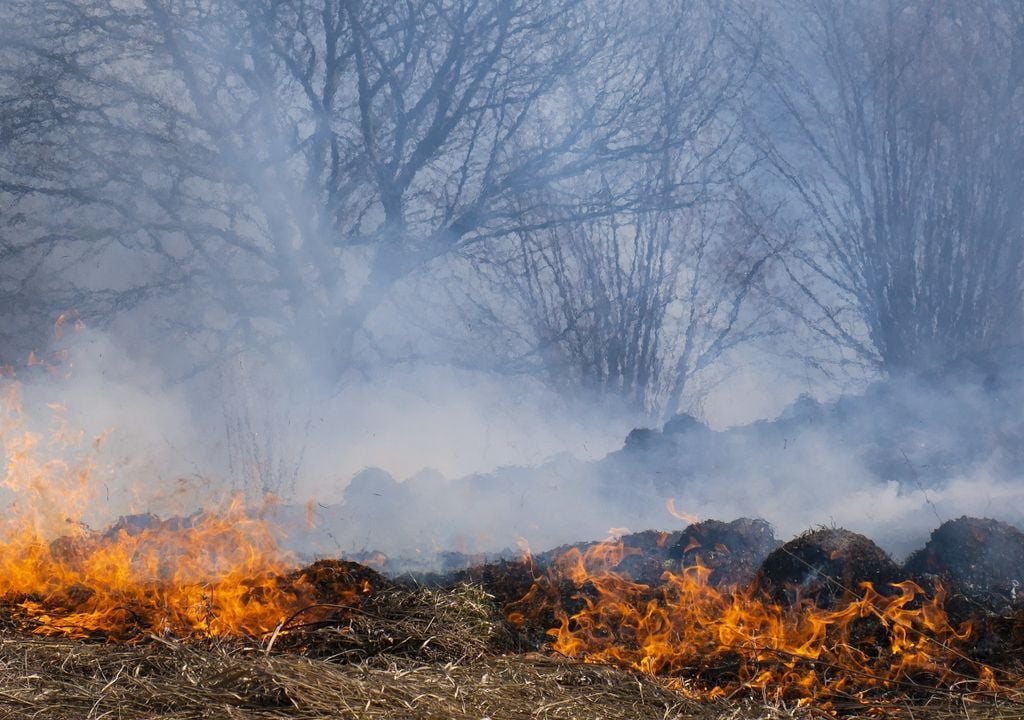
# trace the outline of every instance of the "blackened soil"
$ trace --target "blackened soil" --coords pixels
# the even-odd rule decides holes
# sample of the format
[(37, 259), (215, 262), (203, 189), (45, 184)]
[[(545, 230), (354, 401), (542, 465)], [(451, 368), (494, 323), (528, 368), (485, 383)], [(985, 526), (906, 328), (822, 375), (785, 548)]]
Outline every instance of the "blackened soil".
[(765, 559), (756, 581), (759, 587), (775, 602), (786, 605), (794, 605), (808, 599), (820, 608), (835, 608), (860, 593), (860, 583), (869, 582), (881, 593), (892, 592), (889, 584), (904, 580), (902, 571), (883, 550), (867, 537), (841, 528), (823, 528), (805, 533), (784, 544)]
[(741, 518), (728, 523), (715, 520), (707, 520), (690, 525), (669, 551), (669, 558), (678, 563), (680, 567), (691, 567), (699, 563), (711, 570), (708, 581), (712, 586), (744, 586), (753, 580), (759, 567), (769, 554), (780, 546), (769, 523), (761, 519)]
[(925, 547), (911, 555), (904, 567), (905, 572), (912, 577), (935, 577), (945, 585), (953, 601), (958, 594), (965, 600), (994, 612), (1008, 612), (1024, 600), (1024, 533), (1012, 526), (996, 520), (964, 517), (944, 523), (934, 531)]

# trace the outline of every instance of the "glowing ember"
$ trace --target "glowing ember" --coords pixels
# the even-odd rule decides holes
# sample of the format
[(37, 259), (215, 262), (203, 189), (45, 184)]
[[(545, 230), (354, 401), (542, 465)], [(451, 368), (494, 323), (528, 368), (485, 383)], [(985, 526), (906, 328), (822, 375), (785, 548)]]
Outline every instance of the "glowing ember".
[(969, 623), (954, 628), (943, 609), (944, 596), (940, 588), (930, 597), (914, 582), (900, 582), (884, 595), (865, 582), (836, 609), (821, 609), (806, 601), (788, 609), (773, 603), (752, 589), (719, 590), (707, 584), (710, 570), (700, 565), (665, 574), (657, 589), (633, 582), (613, 571), (629, 550), (621, 541), (608, 541), (584, 552), (574, 549), (563, 554), (523, 599), (507, 608), (509, 620), (518, 625), (547, 621), (555, 626), (548, 630), (553, 651), (589, 662), (609, 662), (675, 678), (679, 689), (698, 697), (717, 697), (747, 688), (777, 699), (818, 699), (839, 696), (861, 700), (882, 689), (913, 692), (915, 688), (971, 684), (976, 690), (995, 691), (999, 686), (991, 669), (969, 659), (962, 649), (973, 631)]

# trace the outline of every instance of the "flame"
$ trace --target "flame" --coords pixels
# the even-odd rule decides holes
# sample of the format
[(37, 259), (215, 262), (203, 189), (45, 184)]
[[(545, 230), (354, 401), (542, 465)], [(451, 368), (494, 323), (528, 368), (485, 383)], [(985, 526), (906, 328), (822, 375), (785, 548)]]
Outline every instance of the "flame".
[[(943, 608), (945, 593), (938, 587), (931, 596), (916, 584), (907, 580), (881, 592), (868, 583), (861, 584), (842, 606), (821, 610), (810, 600), (788, 608), (773, 603), (752, 587), (719, 589), (708, 584), (711, 570), (700, 564), (664, 574), (657, 589), (634, 582), (614, 570), (632, 550), (619, 541), (606, 541), (583, 552), (574, 548), (560, 556), (522, 599), (506, 608), (506, 616), (514, 624), (549, 620), (550, 648), (556, 653), (590, 662), (621, 664), (646, 673), (670, 676), (679, 690), (698, 698), (716, 698), (746, 689), (782, 701), (844, 697), (864, 702), (875, 693), (896, 689), (906, 691), (925, 685), (947, 687), (971, 681), (978, 690), (995, 691), (1001, 687), (991, 669), (971, 661), (961, 649), (973, 632), (969, 622), (954, 627)], [(566, 581), (576, 589), (567, 597)]]
[(666, 500), (665, 505), (667, 511), (675, 518), (683, 521), (689, 525), (699, 522), (699, 516), (693, 514), (680, 511), (675, 506), (675, 499), (670, 497)]
[(64, 327), (70, 322), (74, 332), (80, 332), (84, 330), (85, 326), (77, 310), (73, 309), (60, 313), (54, 322), (53, 333), (54, 338), (59, 339), (63, 336)]
[[(278, 548), (276, 531), (235, 497), (216, 510), (167, 521), (148, 515), (128, 516), (101, 533), (82, 520), (96, 503), (101, 484), (97, 480), (95, 453), (98, 443), (73, 430), (62, 405), (51, 406), (55, 425), (47, 435), (29, 430), (19, 386), (6, 371), (0, 384), (0, 446), (4, 461), (0, 492), (10, 503), (0, 518), (0, 621), (12, 620), (42, 635), (130, 640), (161, 632), (183, 637), (279, 634), (290, 618), (315, 606), (324, 585), (329, 585), (333, 603), (352, 605), (371, 590), (366, 580), (338, 586), (329, 568), (296, 572), (293, 559)], [(866, 701), (879, 691), (920, 688), (920, 681), (949, 687), (969, 683), (981, 690), (996, 692), (1004, 685), (994, 671), (969, 659), (961, 649), (973, 634), (971, 624), (953, 625), (943, 608), (945, 596), (940, 587), (930, 595), (910, 580), (881, 590), (862, 583), (842, 606), (824, 610), (807, 601), (790, 608), (773, 604), (752, 589), (711, 587), (710, 570), (700, 564), (665, 574), (657, 587), (640, 584), (615, 571), (626, 557), (642, 551), (624, 545), (620, 529), (612, 529), (612, 538), (583, 552), (574, 548), (560, 556), (522, 599), (505, 610), (514, 624), (548, 620), (551, 650), (589, 662), (611, 662), (670, 677), (681, 692), (709, 699), (748, 689), (782, 701), (845, 697)]]
[[(62, 407), (54, 405), (52, 430), (46, 434), (30, 430), (17, 381), (0, 384), (0, 448), (4, 462), (0, 491), (8, 504), (0, 520), (0, 607), (25, 627), (44, 635), (128, 639), (154, 633), (170, 633), (180, 636), (256, 635), (273, 631), (285, 619), (317, 602), (315, 582), (294, 570), (295, 560), (278, 548), (276, 530), (256, 514), (248, 512), (239, 498), (229, 499), (217, 509), (163, 522), (151, 514), (126, 517), (103, 533), (92, 529), (83, 519), (99, 502), (103, 483), (97, 479), (95, 452), (100, 440), (89, 443), (81, 433), (72, 430)], [(366, 588), (352, 587), (352, 600)]]

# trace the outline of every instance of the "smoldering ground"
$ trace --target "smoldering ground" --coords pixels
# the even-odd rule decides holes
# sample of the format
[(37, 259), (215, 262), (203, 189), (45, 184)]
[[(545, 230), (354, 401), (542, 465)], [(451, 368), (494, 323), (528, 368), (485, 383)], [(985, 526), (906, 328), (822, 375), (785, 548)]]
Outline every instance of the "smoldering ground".
[(495, 550), (521, 535), (536, 549), (603, 535), (609, 528), (676, 529), (687, 523), (665, 507), (670, 498), (676, 510), (702, 518), (762, 517), (773, 523), (782, 538), (819, 525), (841, 526), (870, 536), (899, 558), (921, 546), (933, 528), (963, 514), (1021, 522), (1021, 423), (1014, 409), (1022, 388), (1018, 367), (1010, 361), (1003, 369), (964, 367), (924, 380), (907, 378), (874, 384), (862, 395), (842, 396), (825, 404), (803, 396), (775, 419), (717, 431), (684, 415), (658, 429), (633, 431), (622, 448), (595, 462), (559, 457), (535, 468), (505, 468), (456, 480), (425, 474), (398, 483), (381, 470), (360, 474), (346, 492), (345, 505), (324, 513), (344, 528), (357, 547), (401, 554), (411, 547)]

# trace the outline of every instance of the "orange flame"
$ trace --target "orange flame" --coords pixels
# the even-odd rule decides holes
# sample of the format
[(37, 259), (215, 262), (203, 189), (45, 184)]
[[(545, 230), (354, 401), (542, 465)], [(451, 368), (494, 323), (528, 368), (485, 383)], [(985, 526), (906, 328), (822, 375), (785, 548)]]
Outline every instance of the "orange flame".
[(670, 497), (665, 502), (666, 509), (674, 518), (681, 520), (689, 525), (699, 522), (699, 517), (694, 514), (683, 512), (677, 509), (675, 505), (675, 499)]
[(49, 438), (29, 430), (18, 384), (13, 381), (0, 384), (0, 448), (4, 462), (0, 493), (8, 505), (0, 520), (0, 603), (22, 624), (41, 634), (77, 637), (98, 636), (125, 639), (149, 633), (171, 633), (181, 636), (254, 635), (271, 631), (284, 619), (314, 603), (315, 588), (303, 575), (292, 572), (294, 560), (278, 548), (273, 528), (260, 518), (250, 516), (237, 498), (218, 510), (165, 522), (147, 514), (123, 520), (104, 533), (91, 530), (82, 519), (95, 503), (102, 484), (96, 479), (94, 454), (97, 444), (85, 444), (81, 433), (71, 432), (61, 407), (53, 406), (57, 422)]
[[(849, 697), (865, 701), (873, 692), (910, 688), (925, 677), (930, 684), (948, 687), (971, 679), (979, 690), (999, 689), (993, 670), (972, 661), (960, 650), (973, 632), (969, 622), (954, 628), (943, 608), (945, 595), (939, 587), (931, 598), (913, 581), (899, 583), (883, 594), (866, 582), (850, 595), (846, 604), (833, 609), (818, 609), (811, 601), (789, 609), (773, 603), (752, 588), (717, 589), (707, 583), (712, 570), (700, 565), (664, 574), (659, 588), (636, 583), (614, 571), (631, 550), (620, 541), (597, 544), (584, 553), (574, 548), (563, 554), (521, 600), (506, 608), (507, 619), (516, 624), (553, 618), (548, 634), (552, 651), (584, 661), (625, 665), (640, 671), (674, 677), (679, 689), (696, 697), (712, 698), (750, 689), (778, 700)], [(566, 579), (574, 585), (576, 593), (566, 598)]]

